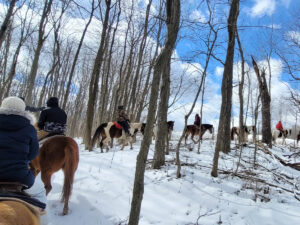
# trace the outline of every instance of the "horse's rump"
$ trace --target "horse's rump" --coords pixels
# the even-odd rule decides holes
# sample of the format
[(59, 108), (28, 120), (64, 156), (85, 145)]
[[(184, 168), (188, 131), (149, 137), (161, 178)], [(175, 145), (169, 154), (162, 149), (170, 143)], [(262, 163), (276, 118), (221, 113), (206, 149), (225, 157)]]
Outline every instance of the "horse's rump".
[(9, 225), (40, 225), (40, 219), (41, 211), (37, 208), (36, 207), (31, 205), (26, 202), (19, 199), (13, 198), (0, 198), (0, 224)]
[(45, 186), (46, 194), (50, 192), (52, 188), (51, 183), (51, 175), (61, 169), (63, 169), (64, 173), (64, 181), (62, 193), (62, 199), (65, 203), (64, 208), (64, 214), (67, 214), (68, 210), (68, 201), (71, 194), (74, 177), (75, 172), (78, 166), (79, 158), (79, 149), (77, 144), (75, 140), (70, 137), (62, 136), (53, 136), (46, 140), (40, 149), (40, 153), (35, 159), (31, 161), (31, 166), (36, 176), (41, 171), (41, 176)]

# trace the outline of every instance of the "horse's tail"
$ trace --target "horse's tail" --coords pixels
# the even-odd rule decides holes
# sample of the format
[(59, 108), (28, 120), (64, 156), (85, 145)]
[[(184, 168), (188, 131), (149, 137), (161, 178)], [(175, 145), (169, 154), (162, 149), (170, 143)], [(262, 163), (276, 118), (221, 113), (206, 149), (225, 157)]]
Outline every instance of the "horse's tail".
[(63, 169), (65, 174), (64, 179), (64, 183), (62, 193), (62, 199), (60, 200), (64, 201), (66, 200), (68, 201), (72, 191), (72, 188), (74, 179), (74, 175), (78, 165), (79, 157), (79, 149), (77, 144), (74, 140), (70, 138), (64, 150), (65, 156), (65, 161)]
[(92, 145), (91, 145), (93, 149), (93, 145), (94, 147), (96, 141), (100, 136), (101, 132), (105, 130), (104, 129), (107, 125), (107, 123), (102, 123), (96, 130), (92, 138), (92, 142), (91, 143)]
[(232, 128), (231, 131), (231, 140), (234, 140), (234, 128)]

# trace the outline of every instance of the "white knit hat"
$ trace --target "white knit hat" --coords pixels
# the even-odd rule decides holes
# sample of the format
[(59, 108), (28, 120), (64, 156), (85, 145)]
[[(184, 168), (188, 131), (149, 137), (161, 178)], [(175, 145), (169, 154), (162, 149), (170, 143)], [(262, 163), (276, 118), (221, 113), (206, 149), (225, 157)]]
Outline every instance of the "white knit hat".
[(12, 96), (13, 97), (8, 97), (3, 100), (0, 108), (3, 109), (17, 111), (25, 111), (25, 107), (26, 107), (25, 103), (22, 99), (18, 97)]

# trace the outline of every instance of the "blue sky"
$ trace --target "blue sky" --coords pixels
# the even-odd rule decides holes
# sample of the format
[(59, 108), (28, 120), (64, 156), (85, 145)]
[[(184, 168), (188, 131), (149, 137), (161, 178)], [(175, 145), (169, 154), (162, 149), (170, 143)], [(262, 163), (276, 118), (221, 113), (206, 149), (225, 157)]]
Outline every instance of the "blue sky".
[[(284, 73), (281, 62), (275, 52), (275, 49), (282, 46), (281, 39), (283, 34), (291, 30), (290, 26), (294, 21), (293, 19), (300, 7), (300, 1), (296, 0), (248, 0), (240, 2), (240, 12), (238, 20), (239, 32), (240, 37), (244, 51), (244, 56), (251, 69), (252, 65), (251, 60), (251, 55), (254, 56), (257, 62), (265, 66), (266, 55), (270, 52), (270, 44), (272, 29), (272, 23), (274, 28), (272, 38), (274, 44), (274, 48), (271, 55), (272, 65), (272, 73), (274, 77), (272, 81), (272, 122), (274, 123), (280, 118), (287, 124), (293, 124), (295, 119), (292, 110), (288, 108), (286, 99), (289, 94), (286, 82), (295, 89), (299, 89), (299, 84), (294, 82), (290, 82), (290, 76)], [(222, 78), (222, 71), (223, 65), (216, 60), (212, 59), (209, 66), (208, 75), (209, 88), (213, 89), (214, 93), (208, 94), (205, 98), (205, 103), (203, 115), (203, 123), (211, 123), (217, 126), (218, 122), (221, 99), (220, 91)], [(192, 52), (203, 48), (203, 41), (195, 41), (195, 39), (205, 38), (207, 33), (205, 29), (192, 29), (184, 27), (180, 32), (182, 38), (178, 43), (176, 50), (179, 57), (183, 62), (188, 59), (193, 63), (199, 63), (203, 68), (205, 61), (205, 57), (201, 56), (190, 58)], [(218, 47), (217, 54), (220, 59), (224, 61), (226, 56), (227, 42), (227, 36), (228, 38), (226, 22), (230, 5), (224, 6), (224, 1), (215, 1), (223, 4), (218, 4), (218, 14), (215, 18), (222, 28), (218, 35), (218, 40), (223, 43)], [(182, 7), (185, 9), (182, 18), (192, 18), (202, 22), (207, 20), (208, 16), (208, 12), (204, 4), (199, 7), (199, 1), (193, 0), (182, 1)], [(191, 104), (187, 104), (185, 108), (179, 112), (172, 113), (170, 117), (178, 121), (176, 128), (181, 129), (183, 121), (180, 118), (182, 114), (186, 114)], [(237, 90), (235, 89), (233, 99), (233, 116), (236, 122), (239, 110), (238, 105)], [(195, 90), (189, 97), (181, 100), (180, 104), (191, 103), (195, 94)], [(194, 114), (199, 111), (200, 98), (190, 118), (188, 123), (192, 123), (194, 118)], [(240, 61), (239, 53), (236, 48), (235, 55), (235, 65)], [(185, 36), (190, 33), (194, 41), (192, 41)], [(256, 79), (252, 71), (252, 79)], [(236, 77), (233, 82), (237, 82)], [(282, 110), (277, 107), (281, 106)], [(185, 10), (188, 9), (188, 14)], [(251, 119), (248, 123), (251, 123)]]
[[(296, 0), (248, 0), (246, 1), (241, 1), (240, 6), (240, 12), (238, 22), (240, 39), (241, 39), (246, 60), (250, 61), (250, 56), (253, 55), (256, 59), (261, 60), (265, 58), (269, 48), (268, 44), (272, 31), (271, 27), (273, 23), (274, 28), (273, 33), (273, 40), (275, 44), (279, 44), (276, 37), (287, 31), (288, 27), (287, 25), (292, 21), (297, 9), (299, 9), (300, 1)], [(182, 39), (177, 46), (177, 53), (182, 60), (185, 60), (193, 50), (197, 49), (200, 42), (194, 43), (186, 39)], [(194, 11), (198, 11), (205, 19), (208, 15), (206, 11), (205, 5), (203, 5), (198, 8), (196, 6), (198, 5), (197, 1), (190, 1), (190, 3), (195, 4)], [(222, 67), (220, 63), (215, 60), (211, 60), (209, 72), (213, 74), (217, 66)], [(220, 59), (225, 60), (227, 43), (225, 41), (220, 55)], [(227, 40), (227, 30), (223, 29), (218, 36), (219, 36), (219, 40)], [(203, 66), (203, 58), (199, 57), (192, 60), (196, 62), (200, 62)], [(273, 50), (272, 58), (278, 58), (278, 57)], [(284, 80), (288, 80), (287, 76), (282, 76)], [(199, 33), (203, 32), (205, 35), (205, 31), (198, 30)], [(228, 13), (228, 8), (223, 11)], [(184, 28), (182, 32), (189, 30)], [(225, 7), (223, 3), (221, 7)], [(225, 24), (221, 25), (225, 27)], [(235, 61), (240, 59), (236, 59)]]

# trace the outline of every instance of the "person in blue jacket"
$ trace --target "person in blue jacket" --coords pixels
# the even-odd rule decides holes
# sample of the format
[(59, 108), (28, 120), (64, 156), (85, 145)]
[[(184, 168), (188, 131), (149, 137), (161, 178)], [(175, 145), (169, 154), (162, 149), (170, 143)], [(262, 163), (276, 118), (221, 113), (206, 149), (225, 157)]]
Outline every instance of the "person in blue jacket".
[(33, 125), (35, 124), (35, 119), (33, 115), (25, 110), (26, 105), (22, 99), (18, 97), (7, 97), (2, 102), (0, 109), (0, 182), (18, 182), (24, 184), (29, 188), (34, 184), (35, 177), (29, 168), (29, 162), (37, 156), (39, 152), (39, 145), (37, 137), (37, 132)]

